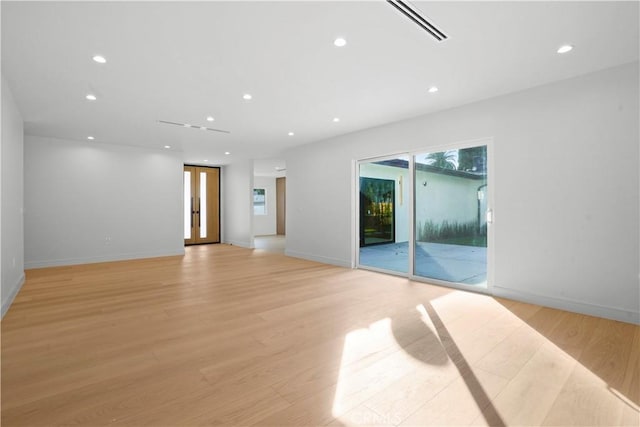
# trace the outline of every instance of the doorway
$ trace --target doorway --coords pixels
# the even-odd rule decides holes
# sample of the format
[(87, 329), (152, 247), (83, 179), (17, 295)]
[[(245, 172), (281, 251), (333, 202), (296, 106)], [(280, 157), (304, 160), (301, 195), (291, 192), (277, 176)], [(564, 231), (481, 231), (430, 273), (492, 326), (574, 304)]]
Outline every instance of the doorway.
[(280, 177), (276, 179), (276, 235), (286, 235), (286, 177)]
[(490, 255), (492, 226), (490, 163), (489, 151), (490, 141), (485, 140), (463, 143), (432, 150), (359, 161), (357, 175), (357, 238), (359, 243), (356, 258), (357, 267), (390, 273), (460, 288), (471, 288), (481, 291), (486, 290), (490, 282)]
[(215, 243), (220, 243), (220, 168), (214, 167), (206, 167), (185, 165), (183, 174), (184, 192), (184, 245)]

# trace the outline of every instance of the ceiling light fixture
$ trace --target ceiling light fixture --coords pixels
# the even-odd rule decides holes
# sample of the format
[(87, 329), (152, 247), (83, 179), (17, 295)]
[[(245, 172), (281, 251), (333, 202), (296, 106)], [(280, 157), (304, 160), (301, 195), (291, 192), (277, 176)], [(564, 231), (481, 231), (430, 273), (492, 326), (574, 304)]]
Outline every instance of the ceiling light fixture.
[(346, 41), (344, 38), (339, 37), (334, 40), (334, 45), (338, 47), (342, 47), (346, 45), (347, 42)]
[(247, 93), (243, 95), (243, 99), (246, 100), (250, 100), (252, 99), (252, 95)]
[(232, 154), (231, 153), (227, 151), (223, 154), (228, 155)]
[(288, 132), (288, 136), (294, 136), (294, 132)]
[(183, 124), (183, 126), (188, 128), (192, 126), (189, 124)]
[(438, 87), (434, 86), (433, 86), (428, 89), (429, 94), (430, 93), (434, 93), (439, 91)]
[(204, 159), (203, 162), (206, 162), (204, 163), (208, 162), (208, 159)]
[(336, 123), (340, 121), (340, 118), (336, 117), (334, 117), (333, 120), (333, 122), (337, 122)]
[(165, 149), (169, 149), (172, 147), (168, 145), (165, 145), (164, 147)]
[(106, 63), (106, 59), (102, 56), (100, 55), (96, 55), (91, 59), (96, 62), (102, 64)]
[(204, 131), (208, 130), (207, 129), (205, 126), (201, 126), (200, 129)]
[(558, 47), (557, 53), (561, 54), (566, 53), (572, 50), (573, 48), (573, 46), (571, 45), (564, 45), (559, 48)]
[(206, 119), (207, 121), (212, 122), (214, 121), (214, 117), (210, 116), (209, 115)]
[(88, 94), (84, 97), (88, 100), (93, 101), (97, 100), (97, 97), (93, 94)]
[(93, 140), (96, 139), (92, 136), (87, 136), (87, 139), (89, 140)]

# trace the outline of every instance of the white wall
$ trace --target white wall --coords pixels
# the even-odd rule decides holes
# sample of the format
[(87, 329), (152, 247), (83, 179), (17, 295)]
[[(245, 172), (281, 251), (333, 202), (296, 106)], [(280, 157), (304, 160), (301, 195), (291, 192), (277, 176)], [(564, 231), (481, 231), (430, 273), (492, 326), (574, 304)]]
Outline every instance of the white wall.
[(631, 64), (434, 114), (350, 134), (290, 150), (286, 155), (288, 183), (287, 226), (287, 254), (347, 266), (352, 265), (355, 245), (354, 196), (354, 160), (482, 138), (493, 138), (495, 235), (494, 294), (585, 313), (640, 323), (639, 264), (639, 147), (638, 62)]
[(266, 191), (266, 215), (254, 215), (253, 218), (254, 235), (258, 236), (269, 235), (275, 235), (277, 230), (276, 229), (276, 177), (270, 177), (254, 176), (254, 183), (253, 188), (264, 188)]
[(1, 246), (0, 250), (1, 300), (1, 316), (5, 314), (24, 281), (24, 219), (23, 215), (24, 197), (23, 167), (24, 163), (23, 122), (11, 91), (3, 76), (1, 86), (1, 142), (0, 147), (1, 169), (0, 177), (1, 189), (1, 205), (0, 224)]
[(25, 144), (25, 264), (28, 268), (184, 254), (182, 205), (182, 160), (179, 153), (89, 142), (80, 142), (26, 135)]
[(419, 170), (416, 173), (416, 192), (415, 199), (416, 207), (415, 214), (416, 222), (424, 223), (429, 220), (438, 225), (445, 221), (462, 223), (477, 222), (477, 210), (478, 204), (477, 188), (486, 182), (480, 179), (472, 179)]
[(221, 220), (222, 224), (222, 242), (238, 246), (250, 248), (254, 248), (253, 229), (253, 160), (243, 160), (222, 168), (222, 216)]

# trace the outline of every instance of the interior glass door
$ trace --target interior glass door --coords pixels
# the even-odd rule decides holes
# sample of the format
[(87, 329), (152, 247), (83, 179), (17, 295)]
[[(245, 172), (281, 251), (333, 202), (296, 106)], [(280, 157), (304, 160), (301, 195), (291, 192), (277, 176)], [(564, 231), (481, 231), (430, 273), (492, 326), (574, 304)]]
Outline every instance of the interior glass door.
[(409, 156), (359, 162), (358, 176), (359, 200), (359, 266), (407, 274), (409, 270), (409, 202), (407, 195), (409, 190)]
[(435, 152), (420, 153), (414, 156), (414, 195), (415, 205), (414, 216), (415, 220), (414, 235), (414, 275), (435, 280), (483, 287), (487, 287), (487, 214), (488, 210), (487, 163), (487, 145), (481, 145), (472, 147)]

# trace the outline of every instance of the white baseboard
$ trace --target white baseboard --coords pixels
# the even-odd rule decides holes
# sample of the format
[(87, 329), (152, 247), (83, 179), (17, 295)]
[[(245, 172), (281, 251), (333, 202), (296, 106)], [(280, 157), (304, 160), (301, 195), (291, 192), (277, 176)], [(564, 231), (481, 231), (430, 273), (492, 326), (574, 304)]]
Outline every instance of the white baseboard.
[(25, 261), (25, 269), (30, 269), (50, 267), (73, 265), (107, 262), (120, 261), (136, 259), (152, 258), (168, 256), (175, 256), (184, 255), (184, 247), (179, 250), (171, 251), (154, 251), (138, 253), (131, 253), (115, 254), (103, 256), (98, 256), (77, 258), (37, 261)]
[(605, 306), (575, 301), (561, 298), (544, 296), (515, 290), (501, 287), (493, 285), (493, 296), (500, 297), (557, 309), (588, 315), (610, 319), (633, 324), (640, 324), (640, 312)]
[(234, 246), (236, 246), (249, 249), (253, 249), (252, 245), (247, 241), (239, 241), (233, 240), (229, 240), (222, 243), (227, 244)]
[(291, 257), (304, 259), (337, 266), (348, 268), (352, 268), (351, 264), (350, 262), (339, 259), (327, 257), (308, 254), (289, 250), (285, 250), (285, 255)]
[(25, 275), (24, 270), (15, 284), (14, 283), (8, 295), (3, 295), (3, 300), (1, 305), (1, 309), (0, 318), (3, 318), (6, 313), (10, 307), (21, 288), (25, 281)]

